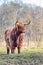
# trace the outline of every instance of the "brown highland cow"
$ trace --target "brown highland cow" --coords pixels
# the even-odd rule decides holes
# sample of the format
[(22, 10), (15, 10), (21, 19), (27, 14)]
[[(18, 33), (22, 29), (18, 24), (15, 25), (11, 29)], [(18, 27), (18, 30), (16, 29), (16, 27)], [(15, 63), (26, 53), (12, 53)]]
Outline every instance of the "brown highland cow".
[[(28, 24), (16, 23), (15, 27), (12, 28), (14, 29), (7, 29), (5, 32), (5, 38), (7, 50), (7, 54), (9, 54), (10, 49), (12, 54), (13, 53), (14, 53), (16, 46), (18, 50), (18, 53), (20, 53), (20, 49), (22, 46), (23, 36), (25, 25), (26, 25)], [(27, 23), (30, 24), (30, 23), (31, 22)]]

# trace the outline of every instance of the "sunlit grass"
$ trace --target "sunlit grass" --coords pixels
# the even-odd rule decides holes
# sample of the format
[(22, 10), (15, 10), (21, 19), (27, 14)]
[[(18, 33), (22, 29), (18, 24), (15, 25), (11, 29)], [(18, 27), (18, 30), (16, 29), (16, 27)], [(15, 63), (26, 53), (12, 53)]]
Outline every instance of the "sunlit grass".
[[(21, 49), (21, 53), (25, 52), (23, 53), (34, 52), (38, 52), (42, 53), (43, 51), (43, 47), (37, 47), (39, 48), (31, 47), (33, 48), (25, 47), (27, 48), (23, 47)], [(6, 53), (6, 47), (5, 46), (1, 46), (0, 48), (0, 52), (3, 53), (7, 54)], [(16, 47), (15, 53), (16, 55), (18, 51)]]
[(17, 52), (17, 48), (15, 54), (11, 54), (7, 55), (6, 52), (6, 47), (0, 47), (0, 65), (15, 65), (13, 64), (18, 65), (26, 65), (24, 64), (29, 65), (30, 64), (31, 65), (31, 64), (35, 65), (39, 65), (40, 62), (40, 65), (43, 65), (43, 48), (31, 48), (31, 50), (28, 46), (27, 48), (23, 47), (21, 49), (21, 53), (19, 55)]

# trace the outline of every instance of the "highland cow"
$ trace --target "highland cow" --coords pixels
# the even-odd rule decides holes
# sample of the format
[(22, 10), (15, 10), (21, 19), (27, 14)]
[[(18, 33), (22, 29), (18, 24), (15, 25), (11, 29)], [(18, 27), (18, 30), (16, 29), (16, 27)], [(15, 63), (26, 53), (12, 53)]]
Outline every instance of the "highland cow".
[[(12, 54), (13, 53), (14, 53), (17, 46), (18, 52), (19, 54), (20, 52), (20, 50), (22, 46), (23, 36), (25, 25), (28, 25), (26, 24), (18, 23), (15, 25), (16, 26), (12, 28), (14, 29), (7, 29), (5, 32), (5, 38), (7, 50), (7, 54), (9, 54), (10, 49)], [(29, 23), (30, 25), (30, 22)]]

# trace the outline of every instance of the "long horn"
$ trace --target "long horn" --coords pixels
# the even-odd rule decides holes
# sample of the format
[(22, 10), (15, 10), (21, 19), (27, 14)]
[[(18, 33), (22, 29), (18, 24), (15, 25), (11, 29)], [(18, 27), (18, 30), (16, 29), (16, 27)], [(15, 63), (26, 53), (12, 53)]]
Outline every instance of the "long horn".
[(15, 26), (18, 22), (18, 19), (15, 24)]
[(23, 25), (29, 25), (31, 21), (29, 19), (29, 22)]

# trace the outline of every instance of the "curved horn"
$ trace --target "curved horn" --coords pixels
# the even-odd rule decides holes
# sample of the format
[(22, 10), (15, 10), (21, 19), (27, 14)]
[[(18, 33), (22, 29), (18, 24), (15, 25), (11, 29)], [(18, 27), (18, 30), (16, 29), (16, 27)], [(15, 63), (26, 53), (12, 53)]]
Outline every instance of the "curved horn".
[(18, 19), (15, 24), (15, 26), (18, 22)]
[(23, 25), (29, 25), (31, 21), (29, 19), (29, 22)]

